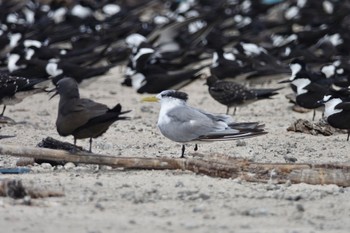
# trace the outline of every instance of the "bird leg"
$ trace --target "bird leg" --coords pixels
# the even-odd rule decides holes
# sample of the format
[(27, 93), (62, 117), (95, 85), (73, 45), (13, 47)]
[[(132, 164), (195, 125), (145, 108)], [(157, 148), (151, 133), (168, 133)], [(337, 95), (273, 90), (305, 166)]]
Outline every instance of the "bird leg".
[(229, 109), (230, 109), (228, 105), (227, 107), (226, 114), (229, 114)]
[(181, 158), (184, 158), (185, 146), (183, 143), (182, 148), (182, 153)]
[(198, 145), (196, 144), (195, 143), (194, 151), (197, 151), (198, 149)]
[(0, 115), (0, 123), (7, 124), (16, 124), (16, 122), (12, 119), (8, 117), (4, 116), (5, 108), (6, 110), (6, 105), (4, 105), (2, 113)]
[(236, 105), (234, 108), (233, 115), (237, 114), (236, 113)]
[(313, 116), (312, 120), (314, 121), (316, 113), (316, 109), (314, 109), (313, 112)]
[(347, 141), (349, 141), (350, 133), (350, 129), (348, 129)]
[(89, 151), (91, 154), (92, 150), (92, 137), (90, 137), (89, 142), (90, 143), (89, 147)]
[(2, 113), (1, 112), (0, 116), (3, 116), (6, 108), (6, 105), (4, 105)]
[(75, 153), (77, 150), (76, 142), (77, 140), (74, 136), (74, 145), (73, 152)]

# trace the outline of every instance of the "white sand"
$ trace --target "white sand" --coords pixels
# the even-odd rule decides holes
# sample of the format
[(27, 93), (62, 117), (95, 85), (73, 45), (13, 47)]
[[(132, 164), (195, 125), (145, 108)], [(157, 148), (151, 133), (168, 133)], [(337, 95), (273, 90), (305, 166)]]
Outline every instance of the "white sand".
[[(250, 183), (237, 180), (212, 178), (181, 171), (123, 171), (116, 169), (112, 170), (103, 167), (98, 171), (95, 166), (80, 165), (69, 170), (34, 166), (32, 174), (0, 176), (21, 179), (25, 185), (31, 185), (64, 191), (65, 197), (32, 200), (32, 205), (28, 206), (9, 198), (0, 198), (0, 220), (1, 232), (85, 232), (89, 233), (106, 232), (286, 232), (350, 232), (350, 188), (343, 188), (333, 185), (282, 184), (278, 185)], [(286, 88), (272, 100), (257, 102), (246, 107), (238, 109), (236, 119), (240, 121), (259, 121), (266, 124), (268, 135), (245, 140), (246, 145), (236, 147), (237, 141), (199, 145), (199, 152), (207, 154), (215, 152), (252, 159), (257, 162), (284, 162), (284, 156), (291, 156), (297, 158), (299, 162), (317, 163), (328, 162), (350, 162), (349, 144), (345, 134), (337, 134), (329, 137), (287, 132), (286, 128), (298, 118), (311, 119), (313, 113), (302, 114), (294, 112), (284, 95), (291, 91)], [(93, 152), (121, 156), (139, 156), (144, 157), (169, 156), (176, 157), (180, 156), (181, 146), (163, 137), (156, 127), (159, 105), (140, 102), (141, 96), (130, 88), (122, 87), (118, 67), (107, 75), (96, 79), (91, 84), (85, 83), (81, 86), (81, 95), (112, 106), (120, 102), (125, 110), (132, 109), (132, 120), (115, 123), (107, 133), (93, 142)], [(55, 130), (58, 97), (49, 101), (47, 94), (38, 94), (27, 99), (15, 106), (9, 106), (6, 115), (18, 121), (26, 120), (27, 124), (7, 125), (2, 126), (1, 134), (15, 134), (17, 138), (0, 140), (3, 145), (34, 146), (48, 136), (69, 142), (73, 141), (72, 137), (61, 138)], [(188, 104), (214, 112), (226, 112), (226, 107), (215, 102), (209, 95), (202, 79), (182, 89), (190, 95)], [(1, 155), (0, 167), (14, 166), (17, 158)], [(88, 149), (88, 140), (79, 140), (78, 144)], [(192, 144), (185, 153), (189, 156), (193, 149)], [(317, 112), (316, 119), (321, 118), (321, 112)], [(279, 87), (278, 83), (270, 86)]]

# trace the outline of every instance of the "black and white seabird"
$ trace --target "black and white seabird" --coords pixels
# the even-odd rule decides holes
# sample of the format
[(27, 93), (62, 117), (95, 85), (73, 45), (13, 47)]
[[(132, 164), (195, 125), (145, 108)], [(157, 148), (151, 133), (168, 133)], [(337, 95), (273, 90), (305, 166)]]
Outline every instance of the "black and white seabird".
[(263, 129), (264, 125), (254, 122), (238, 123), (233, 121), (231, 116), (223, 114), (217, 114), (209, 113), (199, 109), (191, 107), (186, 104), (188, 97), (187, 93), (173, 90), (164, 90), (156, 96), (143, 98), (143, 101), (154, 102), (160, 102), (161, 106), (157, 125), (163, 135), (171, 140), (182, 144), (182, 150), (181, 157), (184, 157), (185, 148), (185, 144), (191, 142), (196, 143), (195, 150), (197, 150), (197, 143), (204, 142), (227, 141), (252, 137), (262, 135), (268, 133)]
[(306, 78), (299, 78), (292, 81), (292, 86), (293, 84), (296, 88), (296, 103), (300, 106), (307, 109), (313, 109), (313, 117), (312, 119), (314, 120), (316, 112), (316, 108), (318, 108), (322, 106), (322, 105), (319, 101), (323, 99), (324, 96), (328, 93), (329, 93), (329, 87), (321, 85), (317, 83), (311, 81), (310, 79)]
[(340, 98), (336, 98), (331, 95), (327, 95), (319, 102), (324, 104), (325, 105), (324, 116), (327, 121), (332, 127), (340, 129), (344, 129), (348, 131), (347, 141), (349, 141), (350, 133), (350, 99), (344, 100)]
[[(250, 67), (250, 72), (252, 73), (247, 74), (246, 79), (250, 81), (257, 81), (260, 77), (264, 79), (268, 76), (272, 76), (276, 75), (280, 76), (280, 74), (288, 74), (289, 70), (279, 59), (269, 54), (267, 50), (260, 45), (242, 40), (233, 47), (233, 52), (237, 58)], [(258, 82), (262, 82), (261, 80)]]
[(230, 107), (234, 107), (234, 114), (235, 114), (237, 106), (245, 105), (254, 102), (258, 100), (266, 99), (270, 99), (270, 97), (278, 94), (278, 90), (283, 88), (267, 89), (250, 89), (240, 84), (231, 81), (219, 80), (214, 75), (208, 77), (206, 83), (208, 86), (208, 90), (210, 94), (215, 100), (224, 105), (228, 107), (226, 113), (228, 115)]
[(164, 73), (154, 73), (147, 71), (137, 73), (131, 76), (131, 79), (133, 88), (137, 90), (137, 93), (145, 93), (154, 94), (170, 88), (179, 89), (189, 84), (195, 80), (200, 78), (203, 74), (202, 71), (202, 67), (197, 69), (176, 71)]
[(211, 74), (216, 76), (219, 79), (234, 78), (240, 75), (248, 72), (252, 70), (250, 66), (245, 63), (237, 58), (232, 52), (225, 52), (221, 49), (217, 49), (213, 54), (212, 63), (210, 70)]
[(109, 126), (118, 120), (125, 120), (130, 118), (121, 115), (128, 113), (129, 111), (121, 111), (122, 107), (118, 104), (110, 110), (106, 105), (84, 98), (80, 98), (78, 86), (77, 82), (71, 78), (64, 78), (57, 82), (56, 91), (55, 95), (59, 93), (60, 97), (56, 127), (59, 135), (64, 136), (74, 135), (74, 145), (76, 145), (76, 140), (79, 139), (90, 138), (90, 145), (89, 150), (91, 153), (92, 139), (100, 136), (108, 130)]

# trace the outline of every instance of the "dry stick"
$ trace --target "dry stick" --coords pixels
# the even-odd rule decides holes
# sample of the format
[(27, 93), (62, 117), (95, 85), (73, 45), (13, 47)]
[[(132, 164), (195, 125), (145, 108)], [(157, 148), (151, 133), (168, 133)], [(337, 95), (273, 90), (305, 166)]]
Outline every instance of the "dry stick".
[(350, 187), (350, 164), (299, 164), (277, 163), (256, 163), (241, 159), (215, 154), (208, 156), (204, 156), (200, 154), (193, 154), (197, 157), (184, 159), (178, 158), (167, 158), (163, 157), (159, 158), (125, 157), (118, 157), (81, 152), (74, 154), (66, 151), (41, 148), (20, 147), (5, 145), (0, 145), (0, 154), (4, 154), (21, 157), (32, 157), (30, 158), (79, 163), (105, 165), (130, 169), (174, 169), (189, 170), (199, 174), (203, 174), (214, 177), (231, 178), (235, 178), (239, 177), (246, 181), (257, 182), (267, 182), (272, 181), (278, 183), (282, 183), (289, 180), (293, 183), (326, 184), (335, 184), (341, 186)]
[(107, 165), (115, 167), (121, 167), (131, 169), (182, 169), (183, 165), (183, 159), (159, 158), (148, 158), (126, 157), (116, 157), (104, 155), (83, 152), (75, 153), (71, 153), (66, 151), (60, 150), (56, 150), (44, 148), (40, 148), (22, 147), (6, 145), (0, 145), (0, 154), (4, 154), (21, 157), (28, 157), (36, 159), (40, 159), (56, 161), (61, 161), (77, 163), (94, 164), (103, 165)]

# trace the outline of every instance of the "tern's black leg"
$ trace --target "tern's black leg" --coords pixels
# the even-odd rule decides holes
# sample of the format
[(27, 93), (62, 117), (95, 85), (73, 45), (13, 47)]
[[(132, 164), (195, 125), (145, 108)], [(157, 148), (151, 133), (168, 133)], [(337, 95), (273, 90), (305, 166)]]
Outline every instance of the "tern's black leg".
[(229, 111), (230, 107), (228, 105), (227, 107), (226, 114), (229, 114)]
[(185, 146), (186, 145), (182, 145), (182, 153), (181, 158), (184, 158)]
[(313, 112), (313, 116), (312, 120), (314, 121), (316, 113), (316, 109), (314, 109)]
[(198, 149), (198, 145), (196, 144), (195, 143), (194, 151), (197, 151)]
[(236, 105), (234, 108), (233, 115), (237, 114), (236, 113)]
[(350, 130), (348, 130), (347, 142), (348, 141), (349, 141), (350, 134)]
[(91, 154), (92, 150), (92, 138), (90, 138), (89, 143), (90, 143), (89, 147), (89, 151)]

